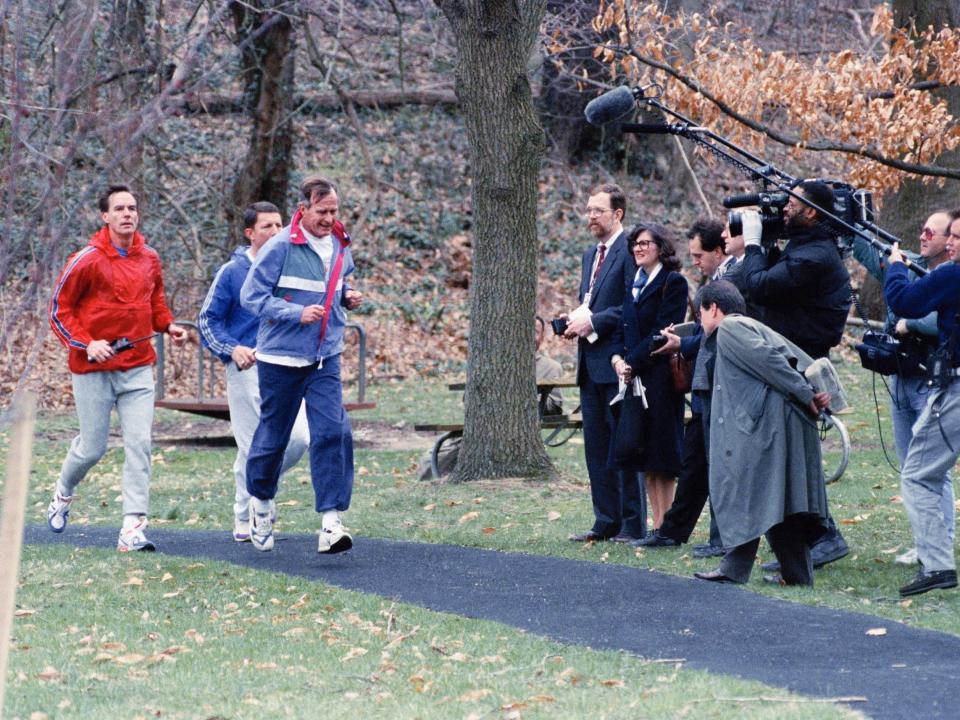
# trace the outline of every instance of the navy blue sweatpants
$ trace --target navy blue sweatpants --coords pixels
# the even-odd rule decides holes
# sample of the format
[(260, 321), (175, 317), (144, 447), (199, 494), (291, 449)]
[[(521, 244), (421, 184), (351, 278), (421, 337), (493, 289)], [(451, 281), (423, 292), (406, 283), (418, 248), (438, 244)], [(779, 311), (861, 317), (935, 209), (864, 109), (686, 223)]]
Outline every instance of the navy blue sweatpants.
[(248, 493), (262, 501), (275, 498), (283, 458), (301, 402), (305, 400), (310, 439), (309, 450), (311, 475), (317, 513), (330, 510), (345, 511), (349, 508), (353, 483), (353, 444), (350, 422), (342, 403), (342, 387), (340, 373), (340, 354), (325, 359), (321, 367), (316, 363), (303, 367), (291, 367), (257, 361), (261, 400), (261, 416), (250, 447), (246, 472)]

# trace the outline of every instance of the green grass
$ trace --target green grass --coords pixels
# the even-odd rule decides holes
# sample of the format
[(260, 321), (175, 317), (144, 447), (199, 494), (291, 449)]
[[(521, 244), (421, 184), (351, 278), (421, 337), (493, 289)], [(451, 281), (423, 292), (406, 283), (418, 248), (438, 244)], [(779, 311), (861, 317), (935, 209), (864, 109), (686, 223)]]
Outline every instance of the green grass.
[[(264, 714), (251, 695), (258, 682), (267, 682), (268, 709), (299, 717), (332, 693), (363, 717), (376, 712), (392, 717), (507, 717), (516, 709), (525, 717), (582, 716), (615, 717), (642, 700), (628, 715), (718, 717), (790, 717), (790, 706), (778, 702), (715, 700), (740, 695), (782, 698), (783, 693), (608, 653), (558, 646), (496, 625), (397, 606), (394, 633), (420, 625), (416, 640), (393, 651), (394, 674), (381, 670), (384, 635), (355, 639), (359, 626), (333, 619), (348, 610), (368, 623), (385, 625), (386, 600), (205, 561), (202, 565), (173, 558), (128, 558), (111, 552), (29, 547), (25, 551), (18, 607), (37, 611), (18, 620), (7, 708), (10, 715), (123, 717), (155, 709), (174, 717), (244, 717)], [(354, 414), (357, 438), (390, 437), (379, 449), (357, 448), (354, 502), (345, 520), (357, 535), (491, 548), (645, 567), (683, 576), (714, 566), (715, 560), (693, 560), (688, 550), (638, 550), (609, 543), (581, 545), (566, 541), (569, 531), (586, 529), (593, 522), (580, 435), (550, 453), (563, 479), (553, 483), (512, 480), (459, 484), (416, 480), (417, 461), (432, 438), (412, 436), (415, 422), (457, 420), (463, 412), (459, 393), (447, 391), (444, 379), (378, 384), (368, 390), (378, 409)], [(757, 571), (746, 589), (798, 602), (863, 612), (960, 635), (960, 592), (935, 592), (902, 602), (895, 591), (913, 572), (892, 562), (912, 541), (899, 496), (899, 478), (882, 457), (874, 414), (870, 376), (851, 363), (838, 366), (856, 411), (845, 417), (855, 447), (845, 478), (830, 487), (831, 509), (854, 550), (848, 558), (817, 572), (814, 590), (767, 587)], [(223, 529), (225, 542), (232, 523), (233, 448), (197, 447), (182, 443), (155, 445), (152, 492), (153, 526)], [(40, 524), (58, 469), (77, 425), (72, 414), (42, 415), (37, 427), (27, 521)], [(81, 486), (71, 517), (72, 524), (119, 526), (122, 449), (114, 446)], [(279, 497), (280, 532), (312, 532), (318, 525), (305, 461), (285, 478)], [(157, 417), (156, 438), (224, 434), (227, 425), (162, 411)], [(837, 709), (803, 703), (796, 717), (836, 717)], [(332, 646), (322, 641), (325, 612), (343, 630)], [(111, 658), (92, 659), (106, 653), (151, 657), (147, 667)], [(891, 458), (893, 451), (887, 406), (881, 385), (881, 417)], [(279, 666), (257, 672), (241, 660), (263, 656)], [(436, 636), (440, 645), (472, 660), (459, 662), (430, 647)], [(287, 610), (303, 594), (310, 596), (311, 609), (292, 614)], [(189, 649), (164, 660), (153, 656), (177, 644)], [(369, 653), (340, 662), (352, 647), (365, 647)], [(705, 516), (691, 542), (706, 541)], [(478, 659), (500, 655), (505, 660), (487, 667)], [(41, 680), (47, 665), (64, 676)], [(186, 635), (192, 628), (206, 639), (201, 645)], [(138, 572), (144, 585), (122, 585)], [(238, 603), (240, 613), (226, 618), (229, 603)], [(277, 641), (290, 629), (297, 642)], [(5, 435), (0, 441), (0, 460), (6, 453)]]
[(119, 556), (109, 551), (30, 546), (25, 553), (7, 693), (6, 717), (317, 718), (326, 712), (343, 717), (436, 718), (672, 717), (723, 718), (855, 718), (849, 710), (754, 683), (682, 669), (681, 663), (648, 661), (625, 654), (561, 645), (495, 623), (465, 619), (298, 579), (211, 562), (156, 556)]

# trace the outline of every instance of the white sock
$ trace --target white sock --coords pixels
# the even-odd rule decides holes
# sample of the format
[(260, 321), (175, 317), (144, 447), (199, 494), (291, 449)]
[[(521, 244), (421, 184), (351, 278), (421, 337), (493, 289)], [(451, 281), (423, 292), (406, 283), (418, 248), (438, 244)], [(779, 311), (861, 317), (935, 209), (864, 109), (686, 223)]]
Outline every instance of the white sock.
[(138, 514), (125, 514), (123, 517), (123, 521), (122, 530), (128, 530), (133, 528), (141, 523), (146, 521), (146, 516)]
[(254, 510), (257, 514), (262, 514), (269, 513), (271, 509), (271, 500), (265, 500), (254, 497), (252, 497), (253, 506)]
[(322, 528), (325, 530), (331, 530), (340, 524), (339, 513), (335, 510), (330, 510), (322, 512)]
[(55, 492), (62, 498), (67, 499), (71, 496), (58, 481), (56, 485)]

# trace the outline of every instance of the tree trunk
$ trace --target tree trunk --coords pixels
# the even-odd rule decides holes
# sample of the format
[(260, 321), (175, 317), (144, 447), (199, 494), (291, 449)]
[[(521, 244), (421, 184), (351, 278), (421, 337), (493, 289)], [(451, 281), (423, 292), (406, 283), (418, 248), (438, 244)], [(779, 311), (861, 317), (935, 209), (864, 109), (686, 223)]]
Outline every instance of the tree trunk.
[[(146, 30), (146, 9), (143, 0), (113, 0), (109, 34), (114, 67), (119, 71), (128, 68), (145, 66), (152, 63), (150, 46)], [(110, 127), (106, 146), (120, 149), (126, 147), (131, 137), (139, 128), (139, 109), (143, 102), (143, 98), (152, 96), (151, 75), (129, 74), (120, 79), (111, 89), (112, 100), (111, 105), (121, 121), (118, 132)], [(115, 175), (120, 180), (131, 185), (135, 193), (142, 196), (143, 186), (142, 176), (144, 148), (143, 141), (139, 140), (125, 151)]]
[(546, 0), (435, 0), (452, 27), (457, 49), (456, 89), (463, 113), (469, 143), (474, 215), (474, 268), (470, 302), (471, 312), (463, 444), (453, 481), (500, 477), (548, 477), (553, 471), (540, 437), (535, 388), (534, 325), (538, 267), (537, 210), (537, 179), (544, 146), (543, 132), (538, 123), (528, 75), (528, 63), (534, 49)]
[[(919, 233), (926, 218), (937, 210), (954, 209), (960, 205), (960, 182), (947, 179), (941, 187), (934, 183), (923, 183), (919, 180), (909, 179), (903, 183), (897, 192), (885, 200), (880, 221), (882, 227), (903, 240), (904, 247), (916, 251), (919, 245)], [(900, 27), (908, 27), (912, 22), (920, 30), (932, 25), (938, 29), (944, 25), (955, 27), (960, 23), (960, 3), (956, 0), (894, 0), (893, 5), (895, 24)], [(882, 288), (870, 277), (862, 292), (867, 312), (872, 318), (883, 319)], [(954, 86), (934, 91), (947, 102), (950, 113), (955, 117), (960, 116), (960, 88)], [(954, 150), (939, 156), (936, 160), (937, 164), (954, 167), (960, 164), (960, 151)]]
[(231, 7), (237, 32), (237, 44), (242, 45), (241, 72), (245, 109), (252, 119), (252, 127), (248, 151), (232, 187), (231, 200), (225, 210), (226, 218), (237, 236), (242, 233), (242, 211), (253, 202), (270, 201), (285, 211), (291, 166), (294, 131), (293, 121), (295, 38), (289, 15), (296, 9), (289, 0), (258, 0), (254, 2), (234, 2)]

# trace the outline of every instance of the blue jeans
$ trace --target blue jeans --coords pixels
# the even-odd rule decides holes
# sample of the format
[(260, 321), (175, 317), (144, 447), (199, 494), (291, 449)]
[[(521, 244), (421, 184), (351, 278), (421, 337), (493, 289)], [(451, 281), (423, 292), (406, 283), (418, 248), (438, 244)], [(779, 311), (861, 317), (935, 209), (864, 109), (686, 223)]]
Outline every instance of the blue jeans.
[[(931, 394), (931, 390), (923, 377), (902, 377), (894, 374), (891, 379), (891, 391), (890, 410), (893, 423), (896, 450), (900, 466), (903, 468), (913, 434), (913, 427), (923, 411)], [(943, 477), (943, 492), (941, 498), (941, 505), (949, 539), (953, 541), (955, 534), (955, 521), (954, 488), (948, 472)]]
[(942, 503), (948, 481), (945, 474), (956, 462), (960, 453), (960, 378), (945, 389), (931, 391), (927, 404), (916, 423), (901, 475), (901, 489), (904, 505), (910, 522), (920, 561), (927, 572), (956, 569), (953, 542), (948, 535), (946, 522), (943, 515)]
[(271, 500), (275, 497), (284, 456), (301, 403), (305, 401), (310, 440), (309, 449), (311, 475), (317, 513), (330, 510), (345, 511), (349, 508), (353, 483), (353, 444), (350, 422), (342, 403), (342, 388), (340, 376), (340, 355), (325, 359), (321, 367), (316, 363), (303, 367), (290, 367), (257, 361), (261, 400), (261, 416), (249, 450), (246, 469), (247, 489), (250, 495), (262, 500)]

